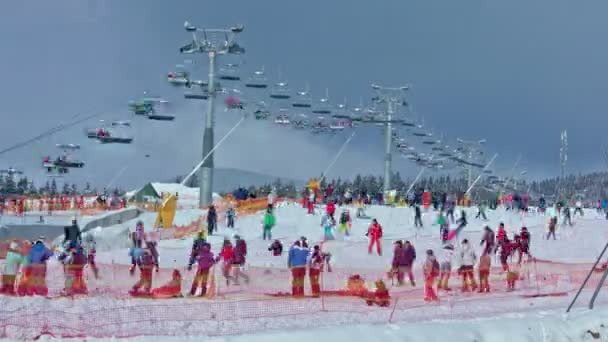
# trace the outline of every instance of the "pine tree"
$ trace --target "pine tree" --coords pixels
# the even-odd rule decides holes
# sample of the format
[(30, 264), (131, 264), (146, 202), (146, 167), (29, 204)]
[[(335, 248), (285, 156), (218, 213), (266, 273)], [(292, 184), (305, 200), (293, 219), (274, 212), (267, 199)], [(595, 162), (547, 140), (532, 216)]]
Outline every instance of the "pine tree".
[(27, 193), (28, 187), (28, 182), (29, 184), (27, 177), (22, 177), (18, 180), (17, 185), (17, 193), (22, 195), (26, 193)]
[(18, 192), (17, 185), (14, 180), (12, 176), (8, 175), (5, 178), (5, 191), (10, 194), (15, 194)]
[(57, 195), (57, 185), (55, 179), (53, 178), (51, 182), (50, 189), (50, 194), (54, 196), (55, 195)]
[(38, 193), (38, 191), (33, 182), (33, 181), (29, 183), (29, 188), (28, 186), (27, 194), (32, 195), (37, 195)]
[(89, 182), (87, 182), (85, 186), (85, 188), (83, 192), (85, 195), (89, 195), (93, 193), (92, 192), (91, 186)]
[(74, 183), (72, 183), (70, 190), (70, 191), (72, 195), (76, 195), (78, 193), (78, 189), (76, 184)]
[(68, 183), (64, 183), (62, 189), (62, 194), (65, 195), (70, 195), (70, 187)]

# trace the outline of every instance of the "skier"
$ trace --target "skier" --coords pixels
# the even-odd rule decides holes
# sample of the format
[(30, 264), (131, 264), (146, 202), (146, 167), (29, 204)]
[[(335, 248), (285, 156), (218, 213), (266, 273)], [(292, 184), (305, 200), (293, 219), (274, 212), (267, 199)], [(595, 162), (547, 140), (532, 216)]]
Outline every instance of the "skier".
[(423, 227), (423, 225), (421, 217), (421, 210), (419, 205), (415, 205), (415, 227)]
[(33, 243), (29, 240), (25, 240), (21, 246), (20, 252), (22, 257), (21, 262), (21, 267), (18, 279), (16, 283), (16, 289), (17, 295), (22, 296), (30, 294), (30, 289), (29, 285), (32, 272), (32, 269), (27, 256), (28, 256), (30, 252), (33, 247)]
[(500, 248), (500, 259), (502, 267), (504, 272), (505, 272), (509, 271), (508, 258), (511, 254), (513, 250), (514, 244), (505, 236), (506, 237), (502, 240), (501, 240), (499, 244)]
[(414, 247), (408, 240), (404, 243), (400, 240), (397, 240), (392, 263), (393, 268), (393, 272), (397, 274), (398, 285), (400, 286), (404, 285), (405, 274), (407, 274), (410, 282), (411, 286), (415, 286), (415, 282), (414, 277), (412, 270), (414, 262), (416, 258), (416, 252)]
[[(201, 290), (200, 296), (203, 297), (207, 292), (207, 282), (211, 267), (220, 259), (216, 259), (211, 251), (211, 246), (208, 242), (204, 242), (201, 247), (195, 259), (198, 265), (196, 274), (193, 281), (190, 292), (190, 296), (195, 296), (197, 291), (200, 286)], [(192, 263), (187, 267), (189, 272), (192, 268)]]
[(329, 201), (326, 206), (326, 211), (327, 215), (333, 219), (334, 219), (334, 216), (336, 208), (335, 204), (333, 200), (329, 200)]
[(83, 245), (84, 252), (87, 259), (87, 263), (91, 268), (96, 279), (99, 279), (99, 271), (96, 265), (95, 259), (96, 253), (96, 243), (92, 234), (86, 234)]
[(227, 227), (230, 228), (234, 228), (236, 214), (235, 210), (231, 205), (226, 212)]
[(46, 247), (42, 239), (38, 239), (32, 247), (27, 257), (27, 261), (31, 271), (31, 276), (28, 283), (28, 289), (27, 293), (30, 295), (34, 295), (47, 296), (48, 290), (46, 283), (47, 262), (53, 255), (52, 251)]
[(425, 301), (437, 301), (438, 299), (437, 295), (434, 290), (434, 283), (436, 278), (439, 274), (439, 264), (434, 255), (433, 251), (429, 249), (426, 253), (427, 258), (423, 267), (423, 270), (425, 278)]
[(197, 235), (196, 239), (193, 242), (189, 260), (189, 267), (191, 267), (194, 263), (202, 248), (202, 247), (206, 242), (205, 238), (204, 237), (204, 231), (200, 231)]
[(553, 236), (553, 240), (556, 240), (555, 231), (556, 231), (557, 221), (557, 216), (556, 218), (555, 216), (551, 218), (548, 225), (548, 231), (546, 239), (549, 240), (550, 237)]
[(234, 271), (234, 277), (235, 285), (239, 285), (239, 278), (243, 278), (248, 285), (250, 279), (248, 275), (242, 271), (245, 265), (247, 252), (247, 246), (246, 241), (239, 236), (240, 235), (235, 235), (235, 245), (232, 263)]
[(87, 290), (83, 275), (84, 267), (87, 263), (86, 256), (82, 248), (74, 245), (71, 248), (66, 258), (62, 260), (65, 271), (65, 285), (63, 294), (67, 296), (71, 296), (75, 294), (86, 294)]
[(319, 246), (315, 245), (309, 257), (308, 263), (309, 267), (309, 280), (310, 280), (312, 296), (315, 297), (319, 297), (321, 292), (319, 279), (321, 270), (323, 266), (324, 259)]
[(308, 248), (303, 247), (301, 242), (302, 241), (298, 240), (291, 246), (288, 255), (288, 266), (291, 270), (292, 276), (292, 295), (295, 297), (300, 297), (304, 296), (304, 282), (306, 274), (306, 265), (309, 252)]
[(479, 263), (479, 282), (480, 286), (479, 293), (488, 292), (486, 293), (490, 293), (489, 278), (491, 266), (491, 257), (487, 252), (481, 255)]
[(564, 220), (563, 218), (563, 223), (565, 226), (566, 222), (569, 226), (572, 226), (571, 215), (571, 211), (569, 207), (570, 206), (565, 206), (563, 212)]
[(447, 210), (446, 215), (447, 219), (448, 217), (452, 223), (455, 221), (454, 217), (455, 203), (452, 199), (451, 201), (449, 201)]
[(279, 240), (274, 240), (274, 242), (272, 243), (268, 249), (268, 251), (271, 251), (273, 256), (281, 256), (283, 251), (283, 246)]
[(442, 249), (443, 253), (441, 258), (440, 267), (440, 278), (437, 286), (438, 290), (443, 289), (447, 291), (451, 291), (451, 288), (449, 286), (449, 279), (451, 275), (452, 266), (452, 262), (454, 255), (454, 248), (451, 244), (447, 244)]
[(581, 218), (584, 214), (582, 207), (582, 202), (579, 200), (577, 200), (575, 204), (575, 212), (574, 210), (573, 216), (576, 216), (577, 212), (580, 213)]
[(217, 230), (217, 214), (216, 209), (214, 205), (210, 205), (207, 214), (207, 221), (208, 235), (211, 236), (215, 230), (216, 232)]
[(380, 240), (383, 234), (383, 231), (381, 226), (376, 219), (373, 219), (371, 224), (366, 234), (369, 237), (368, 254), (372, 254), (372, 250), (375, 243), (379, 257), (382, 255), (381, 246), (381, 242)]
[(309, 190), (308, 205), (308, 214), (310, 214), (314, 215), (314, 208), (316, 200), (315, 192), (311, 189)]
[(465, 228), (468, 222), (467, 223), (466, 212), (463, 210), (461, 210), (461, 214), (459, 218), (456, 222), (458, 225), (455, 231), (455, 232), (454, 236), (458, 236), (461, 230)]
[(522, 255), (524, 254), (528, 256), (529, 259), (530, 257), (530, 238), (531, 240), (530, 234), (527, 229), (526, 227), (522, 227), (519, 236), (520, 234), (521, 241), (520, 245), (519, 254), (518, 264), (520, 264), (522, 260)]
[(492, 252), (494, 248), (495, 242), (495, 237), (494, 233), (490, 227), (489, 226), (485, 226), (484, 230), (484, 234), (481, 241), (480, 245), (483, 246), (485, 243), (485, 246), (483, 250), (482, 255), (488, 254)]
[(485, 212), (486, 208), (486, 206), (484, 202), (481, 202), (478, 206), (478, 210), (477, 214), (475, 218), (477, 219), (481, 217), (484, 221), (486, 221), (488, 220)]
[(340, 218), (340, 222), (339, 231), (347, 236), (350, 236), (350, 230), (352, 226), (352, 220), (349, 211), (345, 209), (341, 214)]
[(462, 240), (460, 255), (461, 263), (460, 271), (462, 275), (462, 291), (466, 292), (470, 290), (475, 290), (477, 287), (474, 276), (474, 267), (476, 259), (476, 255), (474, 249), (470, 245), (467, 239)]
[(263, 240), (267, 240), (265, 239), (271, 240), (272, 236), (271, 231), (274, 226), (276, 222), (276, 220), (272, 210), (267, 209), (267, 210), (264, 216), (263, 223)]
[(65, 226), (64, 229), (64, 246), (66, 246), (72, 241), (73, 241), (78, 244), (82, 243), (81, 242), (81, 232), (79, 227), (77, 223), (77, 219), (74, 217), (70, 226)]
[(447, 220), (443, 214), (443, 210), (440, 210), (438, 216), (438, 220), (437, 218), (436, 224), (439, 224), (440, 228), (440, 240), (445, 243), (448, 239), (449, 231), (449, 224)]
[(496, 241), (499, 246), (502, 241), (503, 240), (507, 238), (504, 223), (500, 222), (496, 238)]
[(334, 237), (332, 232), (334, 224), (333, 218), (327, 214), (326, 214), (322, 216), (321, 226), (323, 227), (324, 231), (324, 241), (330, 240), (334, 240)]
[(221, 251), (220, 250), (219, 256), (223, 261), (222, 270), (222, 274), (226, 281), (226, 285), (229, 286), (230, 282), (233, 278), (231, 275), (232, 263), (234, 253), (234, 249), (230, 240), (224, 239)]
[(4, 269), (2, 274), (2, 278), (0, 290), (0, 294), (15, 295), (15, 287), (16, 275), (18, 274), (19, 268), (22, 263), (24, 258), (21, 254), (19, 245), (16, 240), (10, 242), (5, 261)]
[[(155, 264), (154, 257), (149, 249), (140, 249), (134, 254), (136, 259), (136, 263), (140, 270), (140, 277), (139, 281), (135, 284), (129, 292), (129, 294), (133, 296), (144, 295), (150, 295), (152, 286), (153, 269)], [(140, 288), (143, 288), (143, 291), (140, 291)]]

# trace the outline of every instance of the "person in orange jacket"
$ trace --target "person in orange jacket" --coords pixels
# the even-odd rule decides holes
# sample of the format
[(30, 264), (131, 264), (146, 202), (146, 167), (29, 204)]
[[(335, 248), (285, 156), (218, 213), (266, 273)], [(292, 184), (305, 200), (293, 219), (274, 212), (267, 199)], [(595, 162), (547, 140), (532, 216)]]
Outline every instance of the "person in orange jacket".
[(182, 297), (181, 291), (182, 279), (181, 273), (176, 269), (174, 269), (172, 275), (172, 279), (166, 284), (159, 288), (152, 289), (152, 296), (155, 298), (171, 298)]
[(380, 240), (383, 234), (382, 228), (380, 224), (378, 223), (376, 219), (373, 219), (371, 224), (366, 235), (370, 238), (368, 249), (368, 254), (371, 254), (375, 243), (378, 255), (382, 255), (381, 243)]

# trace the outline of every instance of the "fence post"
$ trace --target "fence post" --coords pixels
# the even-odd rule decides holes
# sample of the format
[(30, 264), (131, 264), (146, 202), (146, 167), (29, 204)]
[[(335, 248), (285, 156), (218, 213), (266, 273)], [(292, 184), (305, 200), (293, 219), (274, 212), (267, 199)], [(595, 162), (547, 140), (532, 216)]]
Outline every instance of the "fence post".
[(327, 311), (325, 307), (325, 297), (324, 293), (325, 289), (324, 284), (324, 277), (325, 269), (321, 269), (324, 271), (320, 273), (321, 291), (320, 295), (321, 299), (321, 310), (322, 312), (326, 312)]
[(586, 285), (587, 283), (604, 254), (608, 248), (608, 243), (606, 243), (606, 244), (600, 255), (598, 257), (592, 268), (585, 279), (572, 301), (568, 307), (566, 311), (568, 313), (571, 309), (578, 298), (583, 289)]

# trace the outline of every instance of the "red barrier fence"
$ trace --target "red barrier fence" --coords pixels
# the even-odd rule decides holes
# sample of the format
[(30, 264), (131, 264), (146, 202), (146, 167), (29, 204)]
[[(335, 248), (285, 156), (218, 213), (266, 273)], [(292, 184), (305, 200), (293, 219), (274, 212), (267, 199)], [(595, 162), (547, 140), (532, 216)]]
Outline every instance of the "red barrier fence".
[[(383, 271), (371, 269), (336, 269), (331, 272), (321, 272), (322, 297), (297, 299), (275, 295), (281, 292), (290, 293), (291, 275), (287, 269), (256, 267), (247, 267), (245, 271), (251, 278), (250, 284), (239, 286), (227, 286), (217, 265), (215, 273), (216, 295), (212, 298), (138, 299), (129, 296), (128, 291), (138, 278), (138, 272), (133, 276), (129, 275), (127, 265), (99, 264), (101, 278), (96, 280), (88, 269), (86, 273), (89, 296), (74, 299), (58, 297), (64, 285), (63, 269), (57, 262), (51, 262), (47, 276), (50, 299), (19, 297), (2, 300), (0, 311), (0, 336), (29, 340), (44, 334), (60, 337), (95, 337), (99, 338), (145, 336), (210, 336), (251, 333), (267, 330), (318, 327), (341, 324), (401, 322), (412, 322), (433, 319), (458, 319), (489, 316), (509, 312), (565, 308), (568, 297), (534, 299), (525, 297), (546, 297), (555, 296), (564, 291), (570, 294), (579, 286), (591, 265), (540, 262), (528, 264), (521, 272), (523, 279), (517, 283), (517, 292), (506, 292), (505, 275), (496, 268), (491, 278), (492, 293), (486, 294), (456, 292), (460, 281), (455, 274), (450, 283), (456, 291), (439, 293), (440, 301), (436, 303), (424, 303), (422, 281), (416, 288), (391, 286)], [(384, 278), (389, 287), (391, 302), (390, 307), (368, 306), (363, 298), (337, 295), (337, 291), (345, 288), (348, 277), (357, 273), (370, 284), (377, 279)], [(153, 287), (159, 287), (171, 278), (171, 269), (162, 269), (153, 275)], [(183, 276), (182, 293), (187, 293), (195, 272), (180, 269)], [(597, 272), (589, 286), (594, 287), (601, 275)], [(310, 293), (308, 279), (306, 279), (306, 293)], [(600, 302), (606, 302), (606, 298), (600, 298)]]

